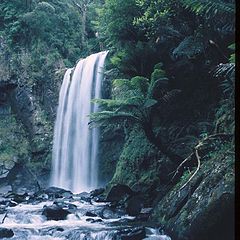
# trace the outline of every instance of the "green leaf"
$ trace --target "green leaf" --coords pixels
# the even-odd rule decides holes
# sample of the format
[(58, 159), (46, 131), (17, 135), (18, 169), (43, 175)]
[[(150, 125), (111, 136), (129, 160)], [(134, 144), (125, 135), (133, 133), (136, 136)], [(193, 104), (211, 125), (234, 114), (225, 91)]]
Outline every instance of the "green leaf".
[(229, 44), (228, 49), (235, 51), (236, 50), (235, 45), (235, 43), (234, 43), (230, 45)]
[(144, 107), (149, 108), (155, 105), (156, 103), (157, 105), (157, 101), (153, 99), (147, 99), (145, 103), (144, 102)]

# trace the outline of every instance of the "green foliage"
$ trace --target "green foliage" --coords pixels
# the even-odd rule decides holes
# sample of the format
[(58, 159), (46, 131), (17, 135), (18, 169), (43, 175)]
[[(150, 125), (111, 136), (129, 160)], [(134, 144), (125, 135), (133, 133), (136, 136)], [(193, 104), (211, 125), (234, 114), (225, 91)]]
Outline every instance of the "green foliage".
[(234, 16), (235, 12), (235, 7), (234, 0), (227, 1), (221, 0), (181, 0), (182, 4), (187, 8), (188, 8), (196, 14), (199, 15), (203, 16), (207, 18), (211, 18), (216, 16), (220, 16), (223, 17), (226, 15)]
[(219, 64), (215, 71), (215, 76), (221, 79), (222, 79), (221, 85), (220, 85), (222, 89), (222, 99), (219, 104), (219, 106), (216, 111), (216, 126), (215, 131), (218, 132), (228, 132), (233, 134), (235, 130), (235, 99), (234, 101), (235, 95), (235, 64), (234, 63), (230, 63), (226, 64)]
[(115, 48), (119, 47), (119, 44), (124, 44), (126, 41), (136, 39), (137, 35), (137, 31), (135, 27), (134, 27), (132, 23), (134, 18), (138, 13), (138, 9), (134, 0), (120, 1), (122, 0), (106, 0), (103, 8), (99, 9), (100, 22), (99, 23), (99, 29), (101, 37), (105, 39), (105, 41), (107, 48)]
[(91, 120), (90, 125), (95, 126), (101, 126), (109, 128), (111, 125), (114, 129), (116, 125), (120, 126), (126, 130), (127, 126), (138, 126), (144, 131), (149, 141), (161, 150), (163, 154), (168, 154), (168, 150), (164, 146), (160, 137), (155, 134), (153, 127), (153, 121), (156, 112), (168, 106), (168, 105), (178, 94), (181, 90), (174, 89), (170, 91), (167, 90), (168, 80), (165, 76), (165, 72), (161, 69), (161, 65), (159, 63), (155, 68), (155, 69), (150, 82), (147, 78), (141, 77), (135, 77), (130, 80), (124, 79), (116, 79), (113, 83), (113, 99), (98, 99), (93, 102), (100, 104), (102, 111), (90, 115)]
[[(152, 109), (158, 102), (156, 99), (152, 98), (154, 95), (154, 91), (156, 91), (156, 82), (161, 81), (152, 77), (151, 82), (146, 78), (137, 76), (130, 80), (126, 79), (117, 79), (113, 81), (113, 93), (114, 99), (98, 99), (94, 101), (101, 105), (105, 110), (91, 115), (91, 121), (101, 126), (109, 124), (109, 122), (124, 122), (123, 119), (130, 123), (134, 123), (143, 124), (149, 121), (149, 119)], [(155, 71), (161, 71), (160, 69), (155, 69)], [(164, 73), (162, 70), (162, 75)], [(156, 74), (153, 74), (154, 77)]]
[(150, 0), (145, 1), (141, 0), (136, 0), (136, 2), (142, 14), (140, 16), (136, 16), (134, 19), (134, 25), (138, 27), (143, 29), (147, 37), (150, 38), (155, 36), (159, 34), (159, 30), (164, 26), (169, 25), (171, 22), (171, 18), (175, 13), (175, 8), (176, 10), (178, 4), (173, 1), (159, 0), (156, 1)]
[[(55, 72), (66, 67), (73, 66), (78, 58), (89, 53), (87, 48), (81, 44), (82, 32), (82, 19), (80, 13), (72, 1), (62, 0), (57, 0), (43, 1), (33, 0), (30, 5), (25, 1), (16, 0), (12, 1), (3, 0), (0, 4), (0, 31), (1, 37), (6, 45), (3, 50), (4, 60), (6, 64), (9, 77), (18, 80), (22, 84), (29, 87), (33, 93), (39, 97), (42, 102), (47, 88), (53, 90), (57, 87), (54, 81), (55, 77)], [(90, 31), (91, 26), (86, 30)]]
[(140, 10), (135, 0), (119, 1), (121, 0), (107, 0), (103, 6), (99, 10), (99, 21), (96, 28), (98, 31), (103, 47), (109, 49), (111, 54), (111, 63), (113, 68), (117, 68), (127, 76), (130, 77), (138, 75), (147, 76), (151, 73), (153, 66), (159, 61), (156, 56), (156, 49), (153, 43), (147, 41), (143, 30), (133, 24), (135, 18), (139, 16)]
[(236, 51), (235, 43), (232, 44), (227, 47), (234, 52), (230, 55), (229, 62), (231, 63), (235, 63), (236, 59), (235, 61), (235, 49)]

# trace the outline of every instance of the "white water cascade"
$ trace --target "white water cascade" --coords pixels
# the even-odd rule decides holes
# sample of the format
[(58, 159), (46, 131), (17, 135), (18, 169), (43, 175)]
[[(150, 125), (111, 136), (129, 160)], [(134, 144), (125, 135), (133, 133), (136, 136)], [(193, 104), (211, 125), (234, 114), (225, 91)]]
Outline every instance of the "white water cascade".
[(102, 74), (107, 51), (106, 51), (91, 55), (85, 59), (81, 59), (76, 66), (75, 69), (68, 69), (65, 74), (60, 92), (56, 123), (55, 123), (53, 147), (52, 171), (51, 184), (54, 186), (68, 189), (74, 192), (88, 191), (98, 186), (98, 164), (97, 157), (99, 133), (97, 128), (89, 129), (88, 123), (89, 121), (89, 114), (98, 110), (97, 104), (90, 103), (92, 99), (101, 97), (101, 82), (103, 74)]

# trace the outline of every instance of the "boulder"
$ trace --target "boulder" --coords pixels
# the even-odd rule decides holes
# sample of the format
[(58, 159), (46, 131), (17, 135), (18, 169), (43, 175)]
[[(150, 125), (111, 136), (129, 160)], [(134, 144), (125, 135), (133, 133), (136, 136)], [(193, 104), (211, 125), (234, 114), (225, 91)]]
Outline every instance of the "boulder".
[(146, 231), (144, 227), (139, 227), (137, 228), (124, 230), (120, 231), (120, 239), (123, 240), (141, 240), (145, 238), (146, 236)]
[(92, 204), (91, 200), (92, 202), (92, 198), (90, 194), (91, 193), (83, 192), (81, 193), (80, 193), (76, 195), (75, 196), (80, 198), (81, 200), (89, 203)]
[(50, 187), (44, 190), (39, 192), (37, 195), (43, 194), (47, 194), (50, 198), (69, 198), (73, 196), (72, 192), (61, 188), (55, 187)]
[(85, 216), (92, 217), (97, 217), (97, 214), (87, 211), (85, 214)]
[(139, 215), (143, 206), (143, 198), (142, 200), (141, 196), (137, 195), (132, 197), (127, 201), (127, 203), (126, 210), (127, 214), (131, 216), (135, 216)]
[(106, 201), (113, 202), (120, 202), (118, 201), (123, 200), (125, 196), (133, 195), (134, 193), (130, 187), (126, 185), (122, 184), (116, 184), (118, 185), (114, 185), (110, 190), (106, 198)]
[(103, 188), (98, 188), (100, 189), (96, 189), (90, 192), (90, 196), (92, 197), (96, 197), (102, 194), (103, 192), (104, 194), (105, 189)]
[(43, 209), (42, 215), (46, 216), (47, 220), (65, 220), (68, 214), (70, 214), (70, 211), (67, 210), (60, 207), (60, 206), (53, 204), (55, 205), (49, 206), (45, 206)]
[(102, 222), (103, 220), (99, 218), (98, 219), (88, 218), (87, 217), (86, 221), (92, 223)]
[(103, 208), (101, 212), (99, 214), (101, 218), (106, 219), (115, 219), (122, 218), (120, 217), (126, 214), (126, 213), (124, 209), (117, 209), (108, 207), (104, 207), (106, 208)]
[(140, 214), (137, 215), (136, 220), (143, 221), (147, 221), (149, 218), (153, 210), (153, 208), (142, 208)]
[(5, 228), (0, 228), (0, 238), (10, 238), (14, 236), (14, 234), (13, 230)]
[(202, 161), (201, 167), (197, 173), (185, 187), (181, 187), (187, 182), (191, 175), (180, 179), (178, 183), (160, 200), (154, 209), (151, 220), (160, 224), (173, 239), (186, 240), (207, 240), (212, 239), (223, 240), (227, 239), (232, 240), (234, 239), (234, 165), (234, 157), (227, 155), (216, 155), (207, 161)]
[(16, 202), (17, 203), (21, 203), (26, 201), (28, 196), (28, 194), (27, 193), (21, 194), (12, 193), (9, 195), (7, 196), (10, 197), (12, 201)]

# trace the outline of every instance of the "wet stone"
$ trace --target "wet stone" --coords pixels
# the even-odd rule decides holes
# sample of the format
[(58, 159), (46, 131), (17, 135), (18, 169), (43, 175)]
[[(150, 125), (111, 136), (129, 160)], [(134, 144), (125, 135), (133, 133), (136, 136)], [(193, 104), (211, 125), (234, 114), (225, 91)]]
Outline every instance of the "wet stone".
[(85, 215), (85, 216), (92, 217), (97, 217), (97, 214), (87, 211)]
[(65, 220), (68, 214), (70, 214), (70, 212), (69, 211), (64, 209), (57, 205), (51, 205), (53, 206), (44, 207), (42, 214), (43, 215), (47, 217), (47, 220)]
[(14, 234), (13, 230), (5, 228), (0, 228), (0, 239), (3, 238), (10, 238), (14, 236)]
[(90, 192), (90, 196), (92, 197), (96, 197), (102, 194), (103, 192), (104, 194), (105, 189), (103, 188), (98, 188), (100, 189), (96, 189)]
[(128, 230), (130, 229), (120, 231), (120, 234), (121, 240), (141, 240), (145, 238), (146, 236), (146, 232), (145, 228), (141, 227)]

